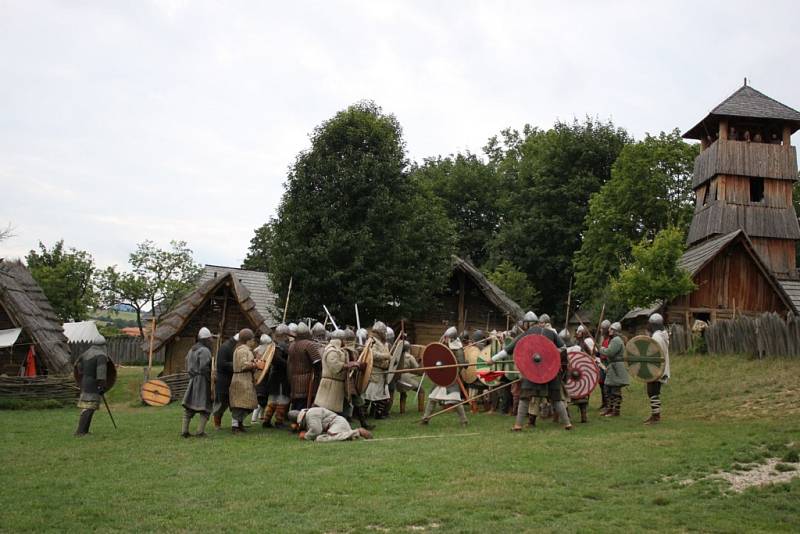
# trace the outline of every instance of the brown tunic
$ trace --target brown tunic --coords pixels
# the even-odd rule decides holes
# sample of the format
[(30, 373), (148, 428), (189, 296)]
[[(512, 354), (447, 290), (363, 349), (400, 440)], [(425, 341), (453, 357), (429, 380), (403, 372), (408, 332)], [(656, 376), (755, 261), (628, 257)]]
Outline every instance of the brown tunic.
[(321, 348), (318, 343), (310, 339), (300, 339), (295, 341), (289, 346), (287, 367), (292, 400), (307, 398), (309, 385), (313, 377), (314, 371), (314, 364), (321, 361)]
[(253, 370), (245, 370), (245, 365), (254, 360), (254, 354), (246, 344), (239, 344), (235, 350), (233, 358), (233, 370), (234, 372), (230, 388), (230, 407), (250, 410), (255, 409), (258, 405), (255, 388), (253, 380)]

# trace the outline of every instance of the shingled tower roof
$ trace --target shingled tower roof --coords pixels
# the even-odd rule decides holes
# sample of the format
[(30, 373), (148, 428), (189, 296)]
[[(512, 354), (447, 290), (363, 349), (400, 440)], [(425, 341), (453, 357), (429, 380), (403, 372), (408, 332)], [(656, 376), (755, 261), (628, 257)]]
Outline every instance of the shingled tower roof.
[(719, 118), (734, 117), (760, 120), (785, 121), (791, 125), (792, 133), (800, 129), (800, 112), (775, 100), (747, 85), (744, 85), (718, 105), (700, 122), (684, 134), (683, 138), (700, 139), (708, 131), (716, 131)]

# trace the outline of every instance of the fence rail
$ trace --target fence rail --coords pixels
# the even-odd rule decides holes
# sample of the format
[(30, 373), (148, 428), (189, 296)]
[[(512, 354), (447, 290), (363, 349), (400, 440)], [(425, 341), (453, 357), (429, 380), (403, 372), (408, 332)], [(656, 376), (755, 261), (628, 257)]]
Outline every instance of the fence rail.
[[(143, 363), (147, 361), (147, 354), (141, 349), (142, 337), (121, 336), (119, 337), (110, 337), (106, 338), (106, 344), (105, 348), (108, 354), (115, 363), (120, 364), (128, 364)], [(79, 342), (77, 343), (69, 343), (72, 361), (92, 345), (88, 342)], [(161, 365), (164, 361), (164, 354), (163, 349), (153, 354), (153, 362)]]
[(709, 325), (705, 332), (705, 339), (708, 352), (716, 354), (729, 354), (734, 353), (747, 354), (759, 357), (768, 356), (800, 356), (800, 319), (791, 314), (785, 319), (775, 313), (766, 313), (755, 317), (740, 317), (730, 320), (719, 320)]

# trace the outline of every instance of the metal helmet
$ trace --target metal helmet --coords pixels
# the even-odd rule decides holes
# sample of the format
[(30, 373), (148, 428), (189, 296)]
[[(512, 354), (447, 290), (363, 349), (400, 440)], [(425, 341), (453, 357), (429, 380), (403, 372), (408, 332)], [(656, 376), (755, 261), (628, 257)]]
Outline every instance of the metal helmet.
[(355, 340), (356, 336), (354, 331), (349, 327), (347, 327), (344, 331), (346, 340), (349, 341)]
[(340, 329), (335, 329), (331, 334), (331, 339), (334, 340), (340, 340), (344, 341), (346, 338), (346, 333), (345, 331)]
[(292, 423), (297, 423), (297, 424), (301, 423), (303, 418), (305, 414), (305, 410), (290, 410), (287, 415), (287, 419)]
[(296, 338), (310, 338), (311, 332), (309, 328), (304, 322), (300, 322), (297, 326), (296, 333)]
[(589, 335), (589, 332), (587, 328), (583, 325), (579, 325), (577, 329), (576, 330), (576, 336), (585, 336)]
[(260, 335), (259, 343), (262, 345), (266, 345), (272, 343), (272, 339), (269, 335), (265, 334)]
[(539, 323), (546, 324), (552, 323), (549, 315), (545, 313), (546, 314), (541, 314), (538, 318)]
[(664, 323), (664, 320), (662, 315), (658, 313), (654, 313), (652, 314), (651, 314), (648, 321), (650, 324), (663, 327)]
[(561, 330), (558, 334), (559, 337), (565, 342), (570, 339), (570, 332), (566, 328)]
[(313, 326), (311, 330), (312, 335), (316, 338), (320, 338), (324, 336), (326, 330), (323, 324), (317, 321)]
[(296, 323), (290, 322), (288, 326), (289, 334), (291, 336), (296, 338), (298, 325)]
[(373, 334), (376, 334), (382, 341), (386, 341), (387, 332), (387, 328), (386, 324), (381, 321), (376, 321), (373, 326), (372, 329)]
[(472, 341), (476, 342), (482, 340), (486, 338), (485, 332), (479, 329), (473, 332), (472, 337)]
[(406, 340), (403, 342), (404, 352), (409, 352), (411, 349), (411, 343), (408, 341)]
[(212, 334), (210, 330), (206, 327), (202, 327), (199, 331), (197, 337), (198, 340), (208, 339), (212, 337)]
[(620, 323), (619, 322), (615, 322), (611, 324), (610, 325), (609, 330), (613, 330), (613, 331), (618, 333), (621, 332), (622, 328)]
[(606, 319), (601, 322), (601, 329), (602, 329), (606, 330), (610, 328), (611, 324), (612, 323), (608, 320)]
[(529, 311), (524, 314), (522, 321), (530, 323), (532, 322), (536, 322), (539, 320), (535, 313), (533, 311)]
[(448, 328), (447, 328), (443, 335), (443, 337), (453, 339), (457, 337), (458, 335), (457, 329), (453, 326), (452, 326)]
[(368, 336), (368, 332), (365, 328), (361, 328), (357, 330), (356, 334), (357, 340), (358, 338), (359, 343), (364, 344), (366, 341)]
[(286, 324), (282, 323), (275, 327), (273, 334), (277, 337), (278, 336), (285, 336), (289, 335), (289, 328)]
[(391, 342), (394, 341), (395, 337), (395, 333), (393, 329), (387, 325), (386, 330), (386, 335), (387, 341)]

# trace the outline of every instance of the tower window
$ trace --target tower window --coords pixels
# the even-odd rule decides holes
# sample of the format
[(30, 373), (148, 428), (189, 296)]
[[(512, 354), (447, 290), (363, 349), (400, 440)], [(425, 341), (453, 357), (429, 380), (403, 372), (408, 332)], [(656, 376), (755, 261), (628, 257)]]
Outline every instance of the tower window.
[(750, 202), (759, 202), (763, 201), (764, 197), (764, 179), (760, 177), (750, 177)]

